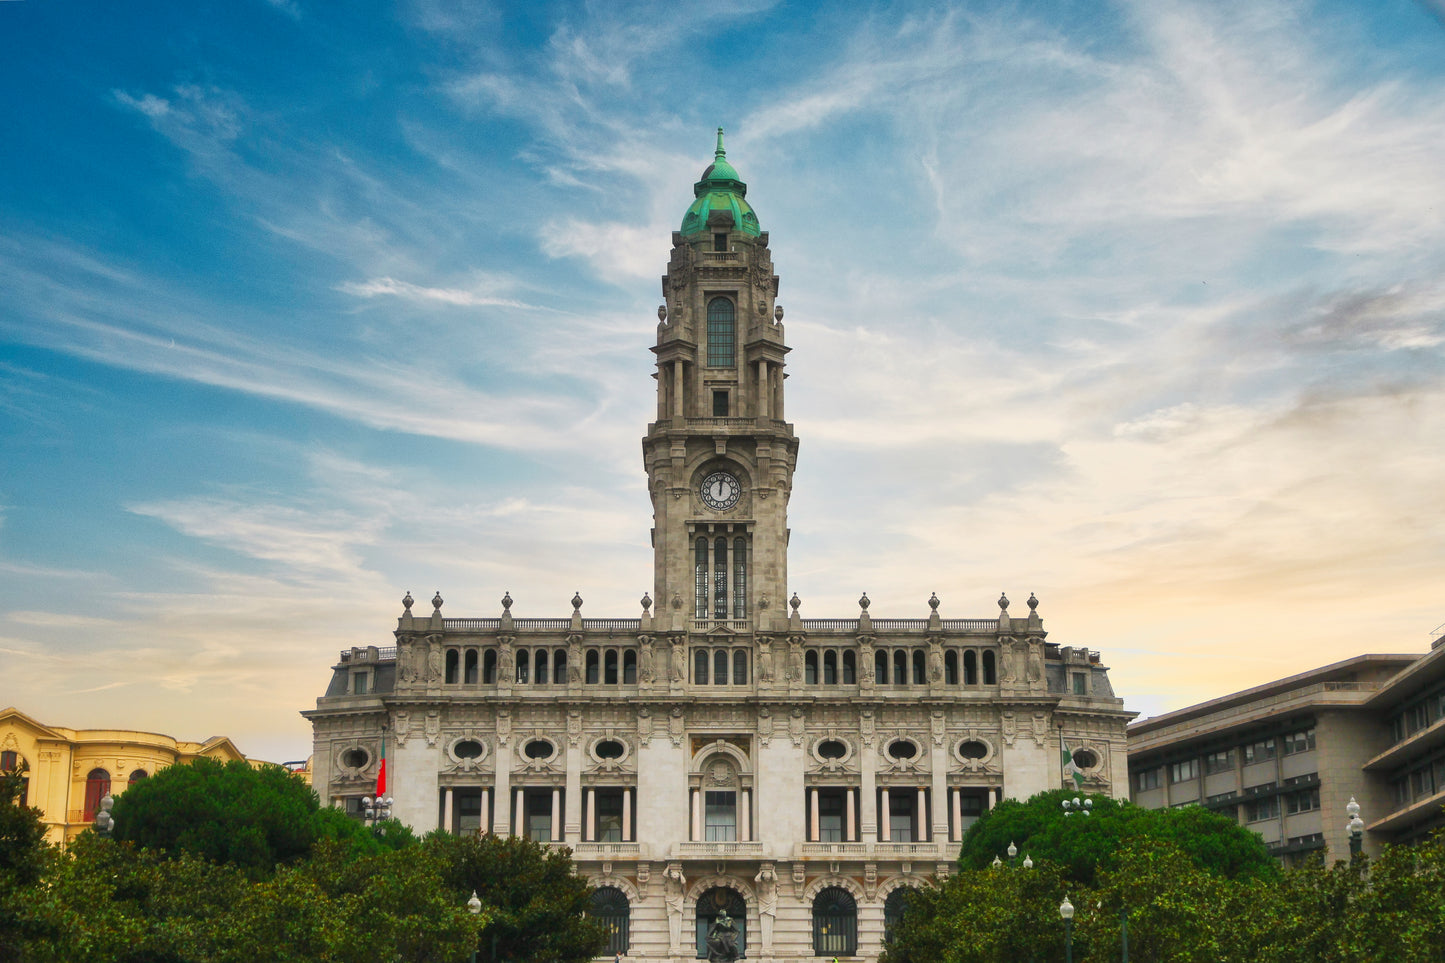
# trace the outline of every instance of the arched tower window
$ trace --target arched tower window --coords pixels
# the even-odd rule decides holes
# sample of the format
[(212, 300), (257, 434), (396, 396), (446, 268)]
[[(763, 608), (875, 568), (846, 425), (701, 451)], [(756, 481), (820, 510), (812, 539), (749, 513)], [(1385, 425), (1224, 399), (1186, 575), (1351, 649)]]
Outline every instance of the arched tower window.
[(458, 681), (458, 666), (459, 654), (457, 650), (453, 649), (448, 649), (446, 653), (445, 662), (445, 682), (452, 685)]
[(945, 683), (949, 685), (957, 685), (959, 681), (958, 666), (958, 657), (956, 652), (950, 649), (945, 654), (944, 660), (945, 678)]
[(565, 684), (567, 681), (567, 653), (565, 649), (557, 649), (554, 655), (553, 662), (553, 680), (555, 684)]
[(608, 649), (604, 651), (603, 664), (603, 682), (607, 685), (615, 685), (619, 683), (618, 668), (618, 652), (614, 649)]
[(914, 892), (913, 886), (901, 886), (888, 895), (884, 904), (884, 944), (891, 942), (898, 926), (904, 918), (907, 912), (908, 903)]
[(592, 895), (592, 910), (591, 915), (603, 925), (608, 935), (608, 942), (605, 951), (606, 956), (626, 955), (629, 951), (630, 905), (625, 894), (616, 887), (604, 886), (596, 889)]
[(746, 685), (748, 680), (748, 660), (746, 651), (739, 649), (734, 652), (733, 661), (733, 683), (736, 685)]
[(926, 656), (923, 650), (914, 650), (912, 659), (913, 669), (913, 683), (916, 685), (923, 685), (927, 683), (926, 672)]
[(694, 654), (694, 685), (707, 685), (709, 680), (710, 656), (707, 649), (697, 649)]
[(633, 650), (626, 650), (623, 655), (623, 684), (632, 685), (637, 684), (637, 652)]
[(706, 538), (700, 537), (696, 540), (695, 553), (695, 619), (708, 619), (708, 546)]
[(842, 653), (842, 683), (846, 685), (856, 684), (856, 657), (853, 651), (849, 650)]
[(465, 654), (463, 679), (466, 684), (473, 685), (477, 683), (478, 679), (478, 652), (474, 649), (468, 649)]
[(898, 685), (908, 685), (908, 654), (906, 650), (899, 649), (894, 651), (894, 673), (893, 684)]
[(964, 652), (963, 662), (964, 672), (963, 676), (964, 684), (968, 686), (978, 685), (977, 664), (977, 659), (976, 652), (970, 649)]
[(707, 366), (712, 367), (733, 367), (735, 363), (735, 309), (733, 304), (728, 298), (718, 297), (709, 301), (707, 308)]
[(996, 663), (994, 651), (984, 651), (982, 655), (982, 662), (983, 684), (988, 685), (993, 685), (997, 683), (996, 674)]
[(839, 887), (828, 887), (820, 892), (813, 902), (813, 948), (815, 956), (856, 956), (857, 942), (857, 912), (856, 903), (851, 894)]
[(705, 960), (708, 956), (707, 946), (709, 935), (719, 917), (726, 912), (736, 933), (736, 949), (738, 958), (746, 957), (746, 923), (747, 907), (741, 896), (733, 890), (725, 887), (714, 887), (700, 895), (697, 902), (696, 929), (696, 958)]
[(733, 602), (733, 618), (738, 619), (747, 618), (747, 541), (743, 538), (739, 537), (734, 539), (734, 556), (733, 563), (734, 579)]
[(807, 684), (816, 684), (818, 681), (818, 655), (817, 650), (806, 650), (805, 657), (805, 673), (804, 682)]
[(875, 654), (875, 684), (880, 685), (884, 685), (888, 684), (889, 666), (889, 659), (887, 651), (877, 651)]
[(586, 654), (585, 659), (585, 682), (588, 684), (598, 684), (600, 681), (600, 656), (598, 650), (594, 649), (589, 649)]
[(148, 778), (148, 773), (142, 769), (137, 769), (130, 774), (128, 782), (130, 783), (134, 783)]
[(538, 649), (535, 654), (535, 671), (534, 675), (535, 683), (540, 685), (544, 685), (548, 683), (550, 678), (548, 649)]
[(495, 649), (490, 648), (485, 651), (483, 659), (483, 684), (495, 684), (496, 680), (497, 660), (497, 653)]
[(728, 580), (727, 576), (728, 562), (728, 540), (723, 537), (719, 537), (715, 540), (714, 551), (714, 618), (718, 620), (726, 620), (728, 616)]

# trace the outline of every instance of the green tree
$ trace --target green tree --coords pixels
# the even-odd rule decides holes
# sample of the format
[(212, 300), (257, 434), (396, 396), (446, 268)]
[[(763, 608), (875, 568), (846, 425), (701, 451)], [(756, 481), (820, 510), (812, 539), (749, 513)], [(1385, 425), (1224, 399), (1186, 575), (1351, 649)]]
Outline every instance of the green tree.
[(591, 889), (587, 882), (574, 875), (569, 851), (551, 850), (523, 837), (505, 836), (458, 837), (438, 832), (427, 836), (423, 845), (437, 854), (446, 884), (456, 892), (468, 894), (475, 891), (491, 914), (491, 922), (482, 930), (479, 959), (494, 963), (503, 959), (512, 963), (586, 963), (602, 951), (606, 943), (605, 927), (589, 916)]
[(24, 943), (37, 934), (35, 920), (23, 911), (28, 899), (28, 892), (54, 862), (54, 849), (45, 842), (45, 829), (41, 810), (21, 804), (20, 794), (23, 783), (20, 773), (0, 773), (0, 962), (17, 958)]
[(1201, 868), (1226, 877), (1275, 877), (1280, 870), (1259, 837), (1230, 819), (1197, 806), (1152, 810), (1104, 797), (1096, 798), (1089, 814), (1066, 815), (1061, 803), (1075, 794), (1063, 789), (1038, 794), (1025, 802), (1006, 800), (985, 814), (964, 835), (959, 858), (960, 869), (984, 869), (1012, 843), (1018, 847), (1020, 860), (1026, 853), (1036, 861), (1048, 861), (1062, 866), (1069, 881), (1092, 886), (1099, 870), (1111, 868), (1124, 848), (1135, 841), (1148, 839), (1172, 842)]
[(114, 839), (171, 855), (189, 853), (210, 861), (238, 867), (254, 879), (269, 876), (277, 865), (292, 865), (307, 856), (320, 838), (342, 840), (359, 853), (376, 853), (382, 848), (376, 837), (357, 822), (336, 811), (322, 808), (314, 792), (293, 774), (278, 766), (253, 767), (238, 760), (226, 764), (204, 758), (191, 764), (169, 767), (134, 785), (116, 799)]

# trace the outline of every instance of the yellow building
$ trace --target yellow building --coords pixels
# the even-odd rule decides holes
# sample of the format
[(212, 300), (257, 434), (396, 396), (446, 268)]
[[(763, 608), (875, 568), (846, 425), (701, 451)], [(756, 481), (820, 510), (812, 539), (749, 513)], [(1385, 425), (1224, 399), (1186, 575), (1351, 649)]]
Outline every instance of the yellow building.
[(162, 734), (122, 729), (73, 729), (42, 724), (13, 707), (0, 710), (0, 771), (20, 771), (24, 781), (24, 803), (42, 810), (49, 842), (64, 843), (91, 825), (104, 795), (120, 795), (129, 785), (173, 764), (190, 762), (203, 757), (220, 761), (247, 760), (229, 738), (217, 736), (201, 742), (180, 741)]

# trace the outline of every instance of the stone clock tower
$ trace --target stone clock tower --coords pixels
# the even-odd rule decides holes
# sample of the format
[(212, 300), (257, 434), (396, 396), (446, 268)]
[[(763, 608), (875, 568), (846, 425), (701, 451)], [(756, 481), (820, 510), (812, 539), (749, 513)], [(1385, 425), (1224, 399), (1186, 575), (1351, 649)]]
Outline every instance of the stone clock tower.
[(787, 550), (787, 506), (799, 443), (784, 417), (784, 332), (767, 236), (746, 199), (747, 187), (726, 159), (720, 128), (715, 158), (694, 187), (695, 198), (674, 235), (657, 331), (657, 416), (642, 443), (654, 514), (655, 587), (659, 623), (672, 631), (767, 631), (786, 622)]

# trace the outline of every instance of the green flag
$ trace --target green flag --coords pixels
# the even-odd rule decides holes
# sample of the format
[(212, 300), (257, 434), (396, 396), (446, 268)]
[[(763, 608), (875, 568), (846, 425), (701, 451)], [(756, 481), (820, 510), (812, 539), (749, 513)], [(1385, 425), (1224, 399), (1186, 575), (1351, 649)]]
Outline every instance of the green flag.
[(1071, 753), (1061, 732), (1061, 755), (1062, 773), (1065, 787), (1069, 777), (1072, 776), (1076, 788), (1082, 788), (1084, 782), (1083, 775), (1075, 764)]

